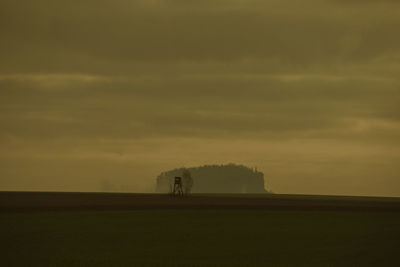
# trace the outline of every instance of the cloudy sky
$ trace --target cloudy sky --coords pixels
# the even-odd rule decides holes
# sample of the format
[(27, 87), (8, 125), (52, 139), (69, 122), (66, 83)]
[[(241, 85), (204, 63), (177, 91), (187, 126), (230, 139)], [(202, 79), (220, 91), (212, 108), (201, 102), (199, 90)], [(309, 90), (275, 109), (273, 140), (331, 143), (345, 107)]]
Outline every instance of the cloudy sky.
[(237, 163), (257, 168), (265, 174), (266, 187), (280, 193), (400, 196), (400, 1), (378, 0), (262, 0), (138, 0), (24, 1), (0, 0), (0, 190), (113, 191), (150, 192), (154, 190), (155, 177), (162, 171), (177, 167), (210, 164)]

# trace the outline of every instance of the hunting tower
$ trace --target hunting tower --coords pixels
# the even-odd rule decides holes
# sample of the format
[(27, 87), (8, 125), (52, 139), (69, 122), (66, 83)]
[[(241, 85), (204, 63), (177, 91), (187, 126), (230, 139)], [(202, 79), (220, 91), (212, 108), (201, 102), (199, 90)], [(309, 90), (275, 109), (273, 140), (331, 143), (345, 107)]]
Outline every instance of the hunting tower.
[(178, 195), (179, 196), (183, 196), (183, 195), (182, 178), (180, 177), (175, 177), (174, 181), (173, 194), (174, 196)]

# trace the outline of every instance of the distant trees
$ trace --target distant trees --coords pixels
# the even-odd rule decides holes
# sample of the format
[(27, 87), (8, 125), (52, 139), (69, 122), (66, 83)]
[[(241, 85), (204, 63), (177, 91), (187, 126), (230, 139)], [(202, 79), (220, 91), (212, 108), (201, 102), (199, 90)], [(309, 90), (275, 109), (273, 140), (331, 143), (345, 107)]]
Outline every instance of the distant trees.
[(185, 194), (187, 195), (190, 194), (193, 186), (193, 179), (189, 170), (185, 168), (182, 174), (182, 181), (184, 193)]
[(177, 172), (172, 173), (164, 172), (160, 174), (157, 178), (157, 186), (156, 191), (159, 192), (165, 192), (171, 194), (173, 193), (174, 189), (175, 176), (176, 177), (182, 177), (181, 181), (183, 190), (183, 192), (186, 196), (192, 192), (193, 185), (194, 183), (193, 178), (190, 171), (187, 169), (182, 168)]
[(270, 193), (265, 188), (264, 174), (255, 168), (250, 168), (242, 165), (230, 164), (225, 165), (206, 165), (197, 167), (185, 168), (177, 168), (162, 173), (157, 177), (156, 192), (165, 193), (172, 192), (174, 181), (174, 177), (178, 176), (182, 178), (182, 185), (185, 194), (196, 193)]

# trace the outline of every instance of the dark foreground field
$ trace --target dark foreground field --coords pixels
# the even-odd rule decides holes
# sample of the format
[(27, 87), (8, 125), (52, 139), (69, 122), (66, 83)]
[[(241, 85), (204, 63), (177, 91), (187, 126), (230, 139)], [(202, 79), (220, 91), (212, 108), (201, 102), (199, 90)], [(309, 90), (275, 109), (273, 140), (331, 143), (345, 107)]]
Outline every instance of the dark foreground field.
[(0, 197), (1, 266), (400, 266), (400, 200), (395, 198), (324, 197), (320, 196), (260, 195), (235, 196), (229, 195), (201, 195), (175, 200), (169, 196), (137, 194), (33, 193), (1, 192)]

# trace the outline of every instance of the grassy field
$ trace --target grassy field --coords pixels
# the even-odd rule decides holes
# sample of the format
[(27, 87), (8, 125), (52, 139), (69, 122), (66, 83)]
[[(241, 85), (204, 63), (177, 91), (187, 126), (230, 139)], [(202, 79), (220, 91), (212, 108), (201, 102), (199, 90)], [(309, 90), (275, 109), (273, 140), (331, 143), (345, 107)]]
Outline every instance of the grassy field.
[(369, 211), (329, 210), (272, 210), (264, 209), (248, 210), (244, 208), (232, 209), (156, 209), (110, 210), (70, 210), (48, 211), (43, 210), (21, 211), (4, 211), (0, 213), (0, 225), (2, 260), (2, 266), (400, 266), (400, 215), (399, 211), (373, 210)]

